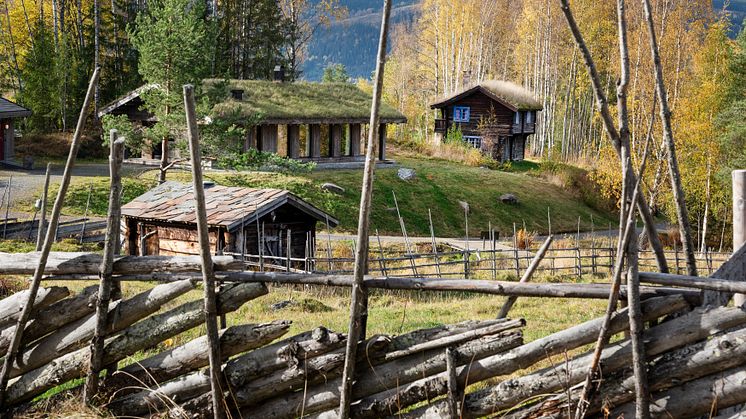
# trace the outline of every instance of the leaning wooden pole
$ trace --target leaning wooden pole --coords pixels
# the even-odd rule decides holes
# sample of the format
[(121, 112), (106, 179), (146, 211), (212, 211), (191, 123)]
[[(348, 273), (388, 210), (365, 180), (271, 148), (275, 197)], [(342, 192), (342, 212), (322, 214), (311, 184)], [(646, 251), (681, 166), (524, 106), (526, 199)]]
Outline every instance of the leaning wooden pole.
[[(732, 173), (732, 197), (733, 253), (737, 252), (746, 242), (746, 170), (734, 170)], [(739, 307), (746, 303), (746, 294), (735, 294), (733, 298), (735, 306)]]
[(124, 138), (117, 139), (117, 130), (110, 130), (110, 154), (109, 158), (110, 174), (110, 186), (109, 203), (106, 232), (97, 303), (96, 308), (96, 326), (90, 347), (90, 363), (86, 378), (84, 390), (84, 400), (89, 404), (93, 403), (98, 391), (99, 375), (103, 367), (104, 350), (104, 342), (107, 332), (109, 306), (113, 285), (113, 265), (120, 231), (122, 178), (121, 169), (124, 156)]
[(658, 43), (654, 26), (650, 0), (642, 0), (646, 26), (648, 30), (651, 53), (654, 66), (654, 73), (660, 114), (663, 131), (663, 141), (666, 147), (671, 185), (671, 192), (674, 200), (682, 245), (685, 255), (688, 275), (694, 276), (698, 275), (696, 264), (695, 249), (692, 239), (691, 227), (679, 168), (671, 119), (671, 113), (668, 103), (667, 93), (664, 82), (663, 68), (661, 62)]
[(369, 136), (366, 149), (366, 155), (358, 223), (357, 247), (356, 251), (350, 313), (350, 319), (343, 375), (340, 391), (339, 417), (345, 419), (349, 416), (352, 388), (355, 369), (357, 348), (361, 333), (365, 328), (364, 322), (367, 318), (365, 311), (367, 311), (367, 293), (363, 286), (364, 275), (368, 257), (369, 235), (369, 229), (374, 171), (375, 167), (374, 154), (374, 145), (378, 139), (379, 131), (379, 111), (382, 93), (389, 19), (391, 4), (391, 0), (384, 0), (376, 68), (376, 72), (371, 109)]
[(223, 393), (220, 385), (221, 363), (217, 317), (215, 282), (213, 263), (210, 251), (209, 235), (201, 163), (201, 157), (195, 107), (194, 90), (193, 85), (184, 85), (183, 89), (192, 171), (193, 184), (200, 252), (202, 262), (201, 269), (203, 278), (205, 319), (209, 349), (209, 356), (211, 393), (214, 416), (217, 419), (222, 419), (224, 415)]
[(50, 180), (52, 163), (48, 163), (46, 169), (43, 193), (41, 199), (40, 218), (38, 227), (37, 232), (36, 251), (41, 251), (43, 242), (45, 232), (44, 227), (46, 223), (46, 217), (48, 197), (48, 192)]
[[(524, 273), (519, 282), (524, 283), (530, 281), (531, 278), (534, 272), (539, 266), (550, 246), (553, 240), (553, 236), (549, 235), (532, 260), (529, 266)], [(518, 296), (510, 296), (502, 307), (497, 317), (499, 319), (505, 318), (514, 304), (517, 300)]]
[(70, 183), (72, 172), (80, 145), (83, 131), (88, 114), (94, 91), (99, 79), (100, 68), (96, 68), (90, 80), (88, 88), (73, 137), (69, 153), (58, 192), (51, 215), (44, 242), (29, 290), (28, 297), (19, 318), (0, 372), (0, 408), (4, 408), (5, 391), (8, 383), (9, 375), (18, 353), (23, 336), (23, 332), (29, 319), (44, 272), (47, 260), (53, 243), (65, 196)]

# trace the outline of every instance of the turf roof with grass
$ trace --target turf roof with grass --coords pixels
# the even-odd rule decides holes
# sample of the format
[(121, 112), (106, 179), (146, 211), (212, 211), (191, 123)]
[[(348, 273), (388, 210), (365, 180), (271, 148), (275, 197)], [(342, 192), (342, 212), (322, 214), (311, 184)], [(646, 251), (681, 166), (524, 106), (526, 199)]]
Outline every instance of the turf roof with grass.
[[(369, 122), (372, 96), (350, 83), (278, 82), (258, 80), (224, 80), (210, 79), (204, 81), (205, 90), (219, 91), (216, 105), (212, 109), (216, 116), (232, 114), (247, 118), (259, 118), (259, 124), (298, 124), (365, 123)], [(388, 104), (381, 103), (380, 118), (381, 123), (406, 123), (406, 117)], [(233, 99), (230, 90), (243, 90), (242, 100)]]

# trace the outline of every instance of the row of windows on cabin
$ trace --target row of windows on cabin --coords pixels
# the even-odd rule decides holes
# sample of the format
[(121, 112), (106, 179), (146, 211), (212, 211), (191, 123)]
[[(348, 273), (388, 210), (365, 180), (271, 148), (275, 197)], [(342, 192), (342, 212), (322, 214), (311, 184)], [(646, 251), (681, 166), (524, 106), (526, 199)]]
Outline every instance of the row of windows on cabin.
[[(453, 122), (470, 122), (470, 107), (466, 106), (455, 106), (453, 109)], [(521, 114), (525, 114), (525, 122), (529, 124), (534, 122), (534, 111), (528, 111), (524, 112), (514, 112), (514, 124), (519, 126), (521, 119)]]

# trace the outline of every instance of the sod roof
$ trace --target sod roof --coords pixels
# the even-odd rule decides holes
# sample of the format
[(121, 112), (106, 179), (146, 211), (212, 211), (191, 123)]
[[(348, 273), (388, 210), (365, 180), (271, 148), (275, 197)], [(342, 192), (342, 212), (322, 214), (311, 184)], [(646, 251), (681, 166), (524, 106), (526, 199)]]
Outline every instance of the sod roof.
[[(246, 117), (259, 117), (259, 124), (300, 124), (317, 123), (321, 124), (340, 123), (369, 123), (372, 96), (352, 84), (346, 83), (284, 82), (254, 80), (229, 80), (226, 86), (222, 86), (225, 80), (211, 79), (204, 82), (205, 91), (219, 86), (224, 87), (224, 99), (214, 106), (213, 113), (219, 116), (234, 112)], [(380, 118), (381, 123), (406, 123), (406, 117), (388, 104), (381, 103)], [(243, 90), (242, 100), (234, 99), (230, 93), (231, 90)]]
[(476, 92), (481, 92), (491, 98), (503, 104), (514, 111), (538, 110), (542, 110), (543, 106), (541, 102), (530, 92), (521, 86), (512, 82), (501, 80), (486, 80), (479, 84), (471, 86), (455, 93), (447, 96), (432, 104), (430, 108), (441, 108), (449, 105)]

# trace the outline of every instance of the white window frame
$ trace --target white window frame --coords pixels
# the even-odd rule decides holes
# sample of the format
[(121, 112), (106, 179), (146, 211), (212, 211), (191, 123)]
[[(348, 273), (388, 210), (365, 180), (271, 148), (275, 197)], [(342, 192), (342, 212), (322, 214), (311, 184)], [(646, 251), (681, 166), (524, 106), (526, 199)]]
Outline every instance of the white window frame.
[(463, 135), (463, 140), (466, 144), (478, 149), (482, 149), (482, 138), (483, 137), (479, 136)]
[(516, 125), (520, 125), (521, 121), (520, 111), (516, 111), (514, 115), (513, 124)]
[(533, 111), (527, 111), (526, 114), (526, 123), (529, 124), (534, 122), (533, 119)]

